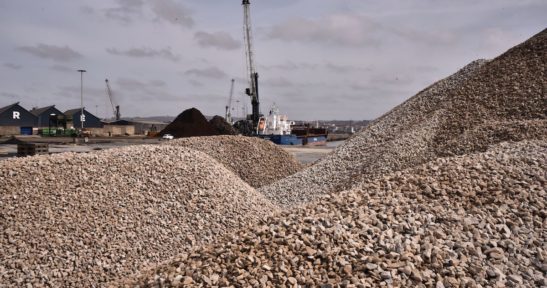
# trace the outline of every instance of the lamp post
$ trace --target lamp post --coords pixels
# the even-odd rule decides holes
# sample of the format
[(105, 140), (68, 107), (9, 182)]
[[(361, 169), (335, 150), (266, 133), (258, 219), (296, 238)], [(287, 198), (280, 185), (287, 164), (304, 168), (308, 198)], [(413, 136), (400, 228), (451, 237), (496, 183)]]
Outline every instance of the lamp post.
[(81, 113), (80, 117), (81, 129), (82, 131), (84, 127), (85, 115), (84, 117), (83, 98), (83, 73), (87, 71), (86, 70), (80, 69), (81, 70), (77, 70), (81, 75)]

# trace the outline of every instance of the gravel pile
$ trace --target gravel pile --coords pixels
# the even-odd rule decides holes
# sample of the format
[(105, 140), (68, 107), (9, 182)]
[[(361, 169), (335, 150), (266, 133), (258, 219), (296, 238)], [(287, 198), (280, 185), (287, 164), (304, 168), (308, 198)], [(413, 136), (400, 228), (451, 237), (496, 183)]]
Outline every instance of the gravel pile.
[(24, 285), (59, 287), (91, 287), (134, 272), (141, 267), (162, 261), (187, 250), (191, 246), (212, 242), (229, 231), (242, 228), (277, 210), (270, 202), (218, 162), (203, 153), (182, 147), (160, 145), (150, 146), (145, 145), (111, 149), (85, 154), (64, 153), (55, 155), (3, 160), (0, 165), (0, 286), (26, 287)]
[(218, 135), (236, 135), (238, 134), (235, 128), (234, 128), (223, 117), (216, 115), (208, 122), (216, 129)]
[(380, 178), (363, 182), (359, 188), (319, 198), (316, 202), (269, 217), (258, 225), (227, 236), (223, 241), (197, 248), (169, 262), (125, 279), (115, 285), (135, 287), (205, 286), (234, 287), (333, 287), (389, 287), (538, 287), (547, 285), (544, 275), (547, 271), (545, 244), (547, 181), (544, 169), (547, 165), (547, 141), (504, 143), (487, 152), (439, 159), (417, 167), (385, 175)]
[(226, 167), (231, 170), (243, 180), (253, 187), (260, 187), (267, 185), (284, 178), (301, 170), (302, 166), (292, 155), (270, 141), (263, 140), (256, 137), (234, 136), (212, 136), (208, 137), (196, 137), (180, 139), (167, 142), (167, 145), (183, 146), (203, 152), (215, 159)]
[(162, 136), (166, 134), (170, 134), (177, 138), (186, 137), (203, 136), (218, 135), (217, 129), (210, 124), (202, 113), (198, 109), (194, 108), (191, 108), (184, 111), (180, 114), (168, 125), (158, 134)]
[(262, 187), (259, 191), (280, 205), (288, 207), (312, 200), (319, 195), (351, 188), (354, 184), (371, 177), (408, 168), (442, 157), (467, 153), (484, 151), (488, 145), (508, 140), (545, 139), (547, 93), (546, 89), (547, 29), (523, 43), (517, 46), (491, 61), (478, 60), (468, 65), (455, 74), (432, 85), (378, 119), (369, 125), (328, 156), (311, 167), (266, 187)]

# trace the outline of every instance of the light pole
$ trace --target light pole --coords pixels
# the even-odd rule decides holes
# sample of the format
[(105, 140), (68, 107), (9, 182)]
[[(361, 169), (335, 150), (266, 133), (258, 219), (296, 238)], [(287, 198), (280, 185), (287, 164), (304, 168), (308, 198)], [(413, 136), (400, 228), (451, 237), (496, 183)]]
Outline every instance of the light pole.
[(84, 127), (85, 115), (84, 117), (83, 98), (83, 73), (87, 71), (86, 70), (80, 69), (81, 70), (77, 70), (81, 75), (81, 113), (80, 117), (81, 129), (82, 131)]

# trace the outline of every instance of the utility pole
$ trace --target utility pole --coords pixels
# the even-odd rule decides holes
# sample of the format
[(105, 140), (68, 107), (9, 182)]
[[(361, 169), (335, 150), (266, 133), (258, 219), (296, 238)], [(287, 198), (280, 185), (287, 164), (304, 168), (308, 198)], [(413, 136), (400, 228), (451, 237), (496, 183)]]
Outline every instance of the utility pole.
[(86, 70), (80, 69), (81, 70), (77, 70), (81, 75), (81, 113), (80, 117), (81, 129), (82, 131), (84, 127), (85, 118), (84, 114), (83, 99), (83, 73), (87, 71)]

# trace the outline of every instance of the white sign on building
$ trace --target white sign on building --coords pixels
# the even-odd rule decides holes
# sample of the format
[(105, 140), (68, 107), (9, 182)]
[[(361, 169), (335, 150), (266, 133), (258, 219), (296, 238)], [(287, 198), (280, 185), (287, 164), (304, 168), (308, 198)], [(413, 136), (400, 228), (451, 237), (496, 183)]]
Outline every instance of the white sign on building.
[(86, 121), (85, 118), (85, 114), (81, 114), (80, 119), (81, 122), (85, 122)]
[(20, 112), (18, 111), (13, 111), (13, 119), (17, 119), (20, 120)]

